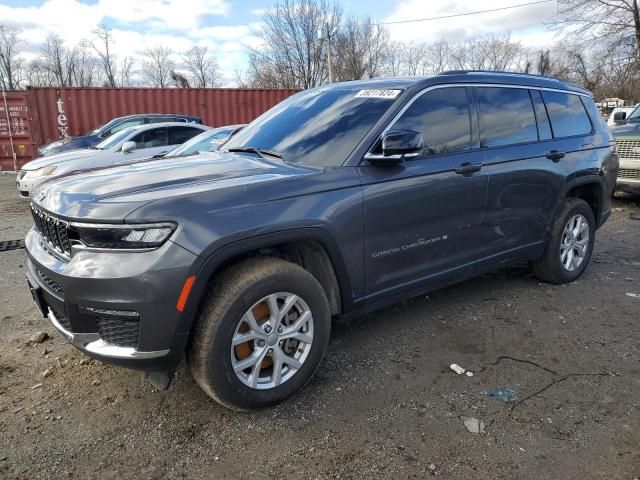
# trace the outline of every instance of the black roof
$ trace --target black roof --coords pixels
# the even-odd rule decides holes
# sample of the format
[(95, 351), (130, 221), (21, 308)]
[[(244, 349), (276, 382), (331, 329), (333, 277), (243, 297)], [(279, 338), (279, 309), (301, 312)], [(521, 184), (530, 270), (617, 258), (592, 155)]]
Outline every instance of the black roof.
[(421, 89), (433, 85), (448, 83), (486, 83), (507, 84), (567, 90), (592, 95), (589, 91), (577, 85), (550, 77), (538, 75), (510, 72), (483, 71), (453, 70), (431, 76), (378, 78), (337, 83), (319, 88), (354, 89), (406, 89), (410, 87), (417, 87)]

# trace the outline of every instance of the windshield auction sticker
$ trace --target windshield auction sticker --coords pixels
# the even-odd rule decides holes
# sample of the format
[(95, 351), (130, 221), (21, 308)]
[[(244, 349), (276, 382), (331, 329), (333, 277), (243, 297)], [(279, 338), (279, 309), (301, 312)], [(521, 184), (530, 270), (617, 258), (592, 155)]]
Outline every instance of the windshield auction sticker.
[(365, 90), (360, 90), (356, 95), (356, 97), (365, 98), (379, 98), (394, 99), (400, 94), (401, 90), (389, 89), (369, 89)]

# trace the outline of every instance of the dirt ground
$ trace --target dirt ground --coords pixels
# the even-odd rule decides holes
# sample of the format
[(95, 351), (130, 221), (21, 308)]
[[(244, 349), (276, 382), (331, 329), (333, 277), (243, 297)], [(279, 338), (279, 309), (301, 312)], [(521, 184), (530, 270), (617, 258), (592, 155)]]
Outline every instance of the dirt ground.
[[(598, 234), (591, 264), (582, 278), (566, 287), (540, 283), (522, 266), (496, 272), (345, 323), (334, 323), (329, 349), (317, 376), (302, 392), (278, 407), (248, 414), (232, 413), (201, 393), (184, 368), (170, 390), (157, 392), (136, 372), (118, 369), (85, 359), (38, 316), (24, 281), (25, 250), (0, 251), (0, 478), (41, 479), (64, 478), (139, 479), (208, 478), (326, 478), (561, 479), (637, 479), (640, 475), (640, 314), (640, 292), (640, 221), (631, 219), (629, 213), (640, 210), (640, 198), (617, 198), (612, 218)], [(0, 241), (21, 238), (30, 226), (27, 203), (16, 197), (13, 175), (0, 175)], [(498, 386), (515, 390), (518, 399), (507, 403), (482, 394)], [(461, 416), (484, 420), (484, 435), (466, 431)], [(35, 346), (26, 345), (32, 334), (46, 331), (52, 338)], [(447, 366), (455, 362), (476, 373), (471, 377), (454, 374)]]

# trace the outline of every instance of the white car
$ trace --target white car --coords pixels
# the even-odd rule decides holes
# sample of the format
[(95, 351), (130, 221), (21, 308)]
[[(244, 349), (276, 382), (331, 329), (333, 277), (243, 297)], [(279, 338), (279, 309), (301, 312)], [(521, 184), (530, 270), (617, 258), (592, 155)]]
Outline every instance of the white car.
[(23, 166), (17, 177), (17, 187), (19, 194), (22, 198), (29, 198), (36, 187), (48, 180), (63, 175), (67, 173), (133, 162), (154, 156), (162, 155), (195, 136), (211, 128), (200, 124), (189, 124), (174, 122), (149, 124), (126, 128), (114, 134), (92, 148), (59, 153), (33, 160)]

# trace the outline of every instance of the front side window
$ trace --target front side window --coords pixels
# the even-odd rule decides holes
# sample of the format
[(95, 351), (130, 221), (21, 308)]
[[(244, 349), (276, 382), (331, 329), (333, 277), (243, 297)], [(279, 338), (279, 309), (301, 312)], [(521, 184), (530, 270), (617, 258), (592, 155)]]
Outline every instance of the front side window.
[(110, 136), (101, 142), (97, 144), (94, 148), (100, 150), (104, 150), (113, 147), (124, 140), (136, 129), (132, 128), (128, 128), (121, 131), (114, 135)]
[(394, 102), (400, 92), (396, 90), (377, 90), (377, 92), (392, 92), (390, 97), (371, 97), (351, 88), (319, 88), (301, 92), (287, 99), (274, 107), (233, 136), (225, 145), (225, 151), (236, 148), (250, 147), (277, 152), (282, 156), (285, 162), (320, 167), (342, 165), (351, 153)]
[(492, 147), (517, 144), (538, 141), (538, 136), (535, 117), (529, 91), (524, 89), (497, 87), (477, 87), (476, 92), (479, 111), (480, 143), (481, 147)]
[(412, 130), (422, 133), (424, 140), (423, 156), (458, 152), (470, 149), (471, 141), (471, 121), (466, 87), (451, 87), (432, 90), (423, 94), (414, 101), (393, 125), (392, 129)]
[(155, 128), (153, 129), (144, 131), (132, 138), (132, 139), (136, 144), (136, 149), (141, 149), (159, 147), (168, 145), (167, 132), (167, 128)]
[(542, 91), (542, 95), (549, 115), (553, 132), (554, 138), (558, 138), (579, 135), (585, 135), (591, 132), (592, 126), (583, 104), (579, 96), (577, 95), (560, 92)]

